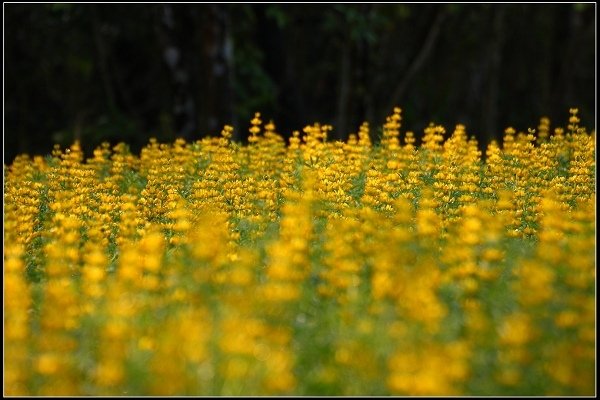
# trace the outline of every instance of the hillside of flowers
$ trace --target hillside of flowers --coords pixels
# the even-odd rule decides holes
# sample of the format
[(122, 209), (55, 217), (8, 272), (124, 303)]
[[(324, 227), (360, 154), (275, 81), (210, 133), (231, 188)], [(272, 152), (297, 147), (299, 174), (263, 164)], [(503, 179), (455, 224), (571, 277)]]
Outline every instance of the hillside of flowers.
[(595, 391), (595, 133), (581, 126), (576, 109), (570, 110), (567, 128), (552, 127), (546, 117), (525, 133), (508, 127), (501, 143), (491, 142), (483, 154), (461, 124), (450, 131), (433, 123), (417, 135), (402, 128), (401, 109), (395, 108), (377, 140), (366, 123), (345, 142), (327, 140), (331, 126), (314, 124), (284, 141), (272, 123), (263, 123), (259, 114), (252, 120), (248, 145), (231, 142), (232, 128), (226, 126), (219, 136), (190, 142), (159, 143), (152, 138), (137, 156), (124, 144), (99, 146), (87, 160), (77, 142), (46, 157), (22, 155), (4, 169), (4, 394), (9, 395), (343, 395), (594, 395)]

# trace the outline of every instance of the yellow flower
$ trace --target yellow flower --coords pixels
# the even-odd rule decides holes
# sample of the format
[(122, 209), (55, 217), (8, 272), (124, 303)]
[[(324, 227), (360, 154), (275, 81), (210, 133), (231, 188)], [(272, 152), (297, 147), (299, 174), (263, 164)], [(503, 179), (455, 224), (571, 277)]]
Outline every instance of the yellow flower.
[(502, 344), (514, 346), (524, 345), (532, 341), (534, 337), (534, 332), (532, 328), (530, 319), (528, 315), (521, 313), (516, 313), (507, 317), (504, 321), (499, 333), (500, 335), (500, 343)]

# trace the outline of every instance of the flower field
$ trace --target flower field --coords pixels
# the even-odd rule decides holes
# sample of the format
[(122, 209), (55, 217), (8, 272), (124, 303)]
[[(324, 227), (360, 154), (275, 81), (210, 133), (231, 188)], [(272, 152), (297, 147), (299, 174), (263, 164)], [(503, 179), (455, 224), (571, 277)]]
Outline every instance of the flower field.
[(252, 121), (248, 145), (231, 142), (232, 128), (225, 126), (220, 136), (189, 143), (179, 139), (169, 145), (152, 140), (137, 156), (124, 144), (101, 146), (86, 160), (78, 143), (63, 151), (57, 146), (49, 157), (21, 155), (4, 168), (4, 394), (9, 395), (466, 395), (593, 395), (595, 391), (595, 134), (580, 126), (576, 110), (572, 108), (567, 128), (551, 128), (547, 118), (525, 133), (507, 128), (502, 143), (491, 142), (483, 155), (461, 124), (451, 132), (431, 123), (417, 144), (416, 135), (401, 129), (401, 112), (396, 107), (373, 144), (367, 123), (345, 142), (326, 140), (331, 126), (314, 124), (285, 141), (258, 113)]

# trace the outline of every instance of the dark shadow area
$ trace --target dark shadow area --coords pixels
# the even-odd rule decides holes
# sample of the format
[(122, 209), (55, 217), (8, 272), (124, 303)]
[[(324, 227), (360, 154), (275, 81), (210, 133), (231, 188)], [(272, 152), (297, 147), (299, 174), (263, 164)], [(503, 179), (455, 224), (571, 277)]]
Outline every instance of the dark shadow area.
[(414, 130), (418, 137), (429, 122), (441, 123), (451, 132), (459, 122), (484, 145), (501, 135), (508, 125), (520, 130), (536, 126), (540, 116), (548, 116), (554, 125), (566, 126), (569, 107), (579, 107), (582, 125), (595, 129), (595, 4), (364, 4), (4, 4), (4, 163), (9, 165), (18, 153), (48, 154), (56, 142), (66, 147), (78, 138), (88, 153), (105, 140), (115, 144), (124, 140), (135, 153), (153, 137), (169, 142), (180, 136), (190, 141), (219, 133), (225, 123), (235, 126), (235, 139), (244, 141), (254, 112), (261, 112), (264, 121), (273, 120), (284, 137), (315, 121), (334, 125), (333, 139), (344, 139), (364, 121), (371, 123), (374, 138), (393, 106), (403, 107), (403, 131)]

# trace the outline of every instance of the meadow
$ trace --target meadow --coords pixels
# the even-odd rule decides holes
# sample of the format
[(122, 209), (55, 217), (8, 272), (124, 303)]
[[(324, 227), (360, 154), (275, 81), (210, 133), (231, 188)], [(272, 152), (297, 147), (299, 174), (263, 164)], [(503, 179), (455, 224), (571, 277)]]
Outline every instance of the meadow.
[(418, 136), (402, 129), (401, 109), (395, 108), (375, 141), (366, 122), (346, 142), (326, 140), (332, 126), (313, 124), (284, 141), (272, 122), (264, 123), (258, 113), (252, 121), (247, 145), (231, 141), (232, 128), (226, 125), (220, 135), (191, 142), (160, 143), (152, 139), (136, 156), (125, 143), (100, 145), (86, 160), (78, 142), (63, 150), (57, 145), (48, 157), (20, 155), (4, 171), (4, 395), (475, 395), (595, 395), (595, 131), (581, 127), (576, 108), (569, 111), (567, 128), (552, 127), (547, 117), (524, 133), (508, 127), (501, 143), (490, 142), (483, 155), (462, 124), (451, 131), (432, 123)]

